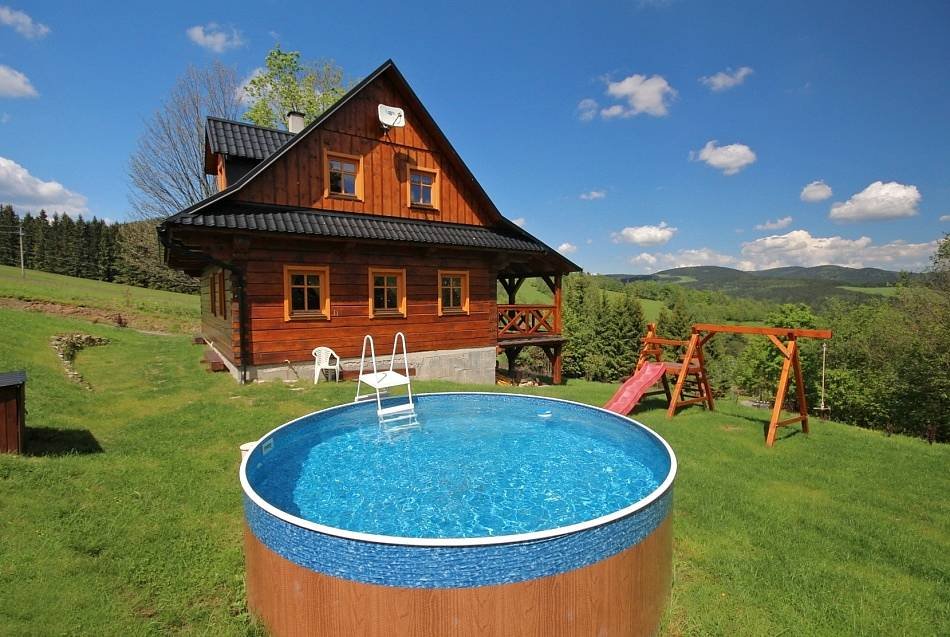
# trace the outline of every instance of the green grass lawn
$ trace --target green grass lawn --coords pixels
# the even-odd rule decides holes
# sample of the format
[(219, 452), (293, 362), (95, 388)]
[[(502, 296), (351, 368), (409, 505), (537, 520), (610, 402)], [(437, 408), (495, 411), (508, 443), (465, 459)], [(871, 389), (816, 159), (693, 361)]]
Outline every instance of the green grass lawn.
[(154, 290), (131, 286), (71, 277), (27, 269), (25, 279), (21, 277), (19, 268), (0, 266), (0, 298), (78, 306), (122, 314), (133, 326), (138, 327), (190, 333), (196, 330), (200, 315), (199, 296)]
[[(162, 336), (32, 312), (0, 308), (0, 370), (24, 368), (28, 371), (28, 426), (35, 443), (29, 455), (0, 457), (0, 635), (257, 634), (244, 606), (241, 493), (237, 478), (238, 446), (294, 417), (353, 398), (353, 383), (236, 385), (227, 374), (207, 374), (198, 366), (202, 351), (185, 336)], [(661, 433), (676, 451), (680, 465), (674, 504), (674, 587), (663, 635), (927, 635), (950, 634), (950, 447), (818, 421), (809, 437), (788, 431), (771, 451), (761, 444), (767, 413), (723, 402), (714, 414), (694, 408), (667, 422), (660, 403), (651, 403), (635, 416)], [(112, 343), (80, 352), (76, 364), (94, 389), (90, 392), (68, 381), (48, 343), (51, 334), (75, 330), (108, 337)], [(532, 392), (603, 405), (615, 386), (573, 381), (566, 386), (536, 389)], [(446, 382), (417, 382), (417, 392), (462, 388)]]

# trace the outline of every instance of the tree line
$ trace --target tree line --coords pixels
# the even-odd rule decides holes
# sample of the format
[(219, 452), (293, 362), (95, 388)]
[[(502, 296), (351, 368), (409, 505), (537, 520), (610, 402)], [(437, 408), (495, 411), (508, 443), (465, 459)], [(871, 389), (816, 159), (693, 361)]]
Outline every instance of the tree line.
[(81, 215), (73, 216), (56, 213), (50, 215), (43, 209), (35, 216), (28, 212), (21, 217), (11, 205), (1, 205), (0, 210), (0, 265), (19, 266), (21, 262), (21, 231), (23, 264), (26, 268), (70, 276), (180, 292), (197, 292), (197, 283), (194, 279), (166, 267), (162, 262), (155, 227), (156, 221), (139, 221), (123, 223), (109, 223), (94, 216), (87, 220)]

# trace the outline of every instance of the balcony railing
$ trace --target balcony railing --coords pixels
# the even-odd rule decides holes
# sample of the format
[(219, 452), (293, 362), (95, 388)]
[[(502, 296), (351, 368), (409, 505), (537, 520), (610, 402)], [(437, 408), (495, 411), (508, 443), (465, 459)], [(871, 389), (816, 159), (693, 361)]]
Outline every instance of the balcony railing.
[(507, 305), (499, 304), (497, 308), (498, 312), (498, 338), (529, 338), (535, 336), (552, 336), (560, 334), (560, 318), (557, 306), (551, 305)]

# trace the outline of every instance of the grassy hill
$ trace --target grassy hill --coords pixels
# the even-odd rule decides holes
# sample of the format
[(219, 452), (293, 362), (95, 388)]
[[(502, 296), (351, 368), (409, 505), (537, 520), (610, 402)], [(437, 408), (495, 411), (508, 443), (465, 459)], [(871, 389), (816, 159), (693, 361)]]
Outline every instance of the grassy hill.
[(723, 292), (732, 296), (757, 299), (779, 303), (796, 302), (819, 304), (829, 298), (843, 298), (857, 301), (866, 300), (866, 294), (881, 294), (899, 281), (902, 276), (919, 277), (919, 274), (905, 274), (874, 268), (849, 268), (840, 266), (827, 265), (812, 267), (787, 267), (758, 271), (744, 271), (718, 266), (700, 266), (669, 269), (650, 275), (611, 275), (624, 282), (637, 281), (651, 281), (681, 285), (700, 290)]
[(30, 270), (22, 277), (19, 268), (0, 266), (0, 299), (7, 299), (7, 305), (25, 306), (47, 311), (57, 311), (67, 314), (76, 314), (105, 322), (114, 322), (118, 314), (134, 328), (189, 333), (196, 330), (200, 317), (199, 299), (197, 295), (168, 292)]
[[(0, 307), (0, 370), (27, 369), (30, 447), (24, 457), (0, 455), (0, 635), (92, 634), (259, 634), (244, 606), (241, 493), (237, 478), (238, 446), (301, 414), (353, 400), (353, 383), (236, 385), (227, 374), (206, 374), (199, 365), (201, 350), (185, 335), (149, 334), (60, 315)], [(950, 473), (950, 447), (816, 420), (810, 437), (786, 430), (774, 449), (764, 449), (761, 432), (768, 413), (722, 401), (714, 414), (692, 407), (668, 422), (661, 402), (648, 402), (634, 415), (668, 439), (680, 461), (674, 509), (674, 587), (662, 635), (697, 635), (917, 635), (950, 633)], [(93, 387), (89, 391), (68, 380), (48, 343), (51, 334), (80, 331), (108, 338), (110, 344), (80, 352), (75, 365)], [(614, 393), (614, 385), (572, 381), (566, 385), (525, 391), (601, 405)], [(18, 293), (33, 298), (56, 294), (40, 280), (20, 286)], [(183, 309), (165, 299), (150, 308), (172, 322)], [(448, 382), (416, 382), (417, 392), (468, 389)], [(87, 301), (98, 304), (125, 303), (121, 296)]]

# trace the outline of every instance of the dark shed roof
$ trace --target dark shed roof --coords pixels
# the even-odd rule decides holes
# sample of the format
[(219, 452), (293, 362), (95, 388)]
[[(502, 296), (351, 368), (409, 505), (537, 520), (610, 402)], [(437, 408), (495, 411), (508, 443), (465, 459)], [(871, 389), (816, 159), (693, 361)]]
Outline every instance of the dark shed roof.
[(310, 209), (230, 205), (219, 205), (216, 210), (193, 214), (180, 214), (165, 222), (198, 227), (262, 231), (348, 239), (394, 241), (450, 246), (535, 252), (544, 252), (547, 248), (538, 241), (482, 227), (401, 219), (363, 214), (352, 214)]
[(24, 384), (26, 381), (26, 371), (12, 371), (10, 372), (0, 372), (0, 387), (4, 387)]
[(281, 130), (261, 127), (242, 122), (217, 118), (208, 117), (206, 127), (206, 132), (210, 153), (221, 153), (228, 156), (262, 160), (271, 155), (285, 143), (295, 136), (291, 133)]

